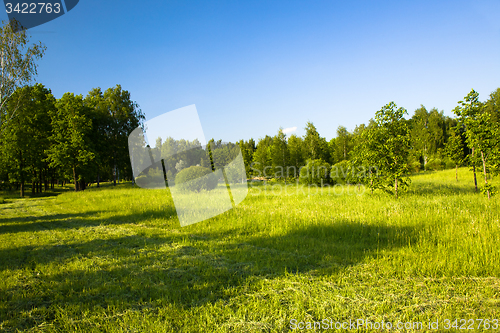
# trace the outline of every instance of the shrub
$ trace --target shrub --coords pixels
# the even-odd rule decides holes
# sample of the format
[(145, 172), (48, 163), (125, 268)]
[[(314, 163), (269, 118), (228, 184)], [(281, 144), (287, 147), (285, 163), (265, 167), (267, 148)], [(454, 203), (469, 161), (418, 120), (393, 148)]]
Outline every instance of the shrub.
[(436, 171), (443, 170), (445, 167), (445, 165), (443, 161), (438, 157), (434, 157), (436, 158), (429, 158), (427, 163), (425, 167), (427, 171)]
[(149, 183), (149, 179), (148, 179), (147, 175), (141, 175), (135, 178), (135, 182), (138, 186), (142, 187), (146, 187)]
[(344, 160), (332, 166), (330, 176), (334, 184), (357, 183), (355, 180), (356, 170), (352, 171), (354, 167), (349, 160)]
[(329, 164), (324, 161), (320, 159), (316, 159), (314, 160), (309, 160), (306, 166), (301, 168), (300, 173), (300, 182), (304, 184), (313, 185), (317, 185), (321, 186), (329, 183), (330, 174), (329, 176), (330, 167)]
[(209, 191), (217, 187), (218, 181), (217, 176), (209, 169), (204, 167), (198, 166), (192, 166), (182, 170), (176, 175), (175, 180), (176, 187), (184, 191), (191, 191), (198, 192), (202, 190), (206, 190)]
[(153, 187), (158, 187), (162, 188), (163, 187), (165, 183), (163, 171), (158, 168), (150, 168), (148, 171), (135, 178), (135, 181), (137, 185), (144, 188)]

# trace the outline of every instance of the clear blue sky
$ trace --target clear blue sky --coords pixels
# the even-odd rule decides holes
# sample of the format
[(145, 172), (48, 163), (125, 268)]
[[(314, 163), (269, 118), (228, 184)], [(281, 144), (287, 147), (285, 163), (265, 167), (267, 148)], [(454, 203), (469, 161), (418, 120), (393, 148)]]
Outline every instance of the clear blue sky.
[(149, 119), (168, 111), (196, 103), (206, 137), (232, 141), (274, 135), (280, 126), (284, 128), (298, 127), (296, 134), (303, 135), (306, 121), (312, 121), (321, 135), (329, 139), (335, 136), (336, 127), (343, 125), (352, 131), (356, 125), (367, 122), (381, 106), (393, 100), (411, 113), (422, 104), (429, 109), (435, 107), (451, 116), (451, 111), (472, 88), (479, 92), (481, 101), (500, 85), (500, 0), (447, 1), (179, 1), (82, 0), (73, 10), (60, 18), (30, 30), (32, 40), (41, 40), (47, 47), (46, 56), (40, 61), (38, 81), (49, 87), (57, 98), (67, 91), (85, 95), (93, 87), (107, 88), (119, 84), (131, 93)]

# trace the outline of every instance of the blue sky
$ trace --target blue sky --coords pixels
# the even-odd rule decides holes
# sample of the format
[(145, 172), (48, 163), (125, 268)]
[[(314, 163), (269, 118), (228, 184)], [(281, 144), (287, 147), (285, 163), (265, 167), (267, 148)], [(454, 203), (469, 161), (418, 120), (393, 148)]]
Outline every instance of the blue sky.
[(75, 8), (64, 16), (29, 31), (33, 40), (41, 40), (47, 47), (46, 55), (39, 63), (38, 81), (49, 87), (57, 98), (67, 91), (85, 95), (93, 87), (109, 88), (117, 84), (130, 91), (148, 119), (169, 111), (192, 104), (196, 104), (206, 137), (233, 141), (277, 134), (279, 126), (286, 128), (297, 127), (296, 134), (303, 135), (306, 121), (313, 122), (321, 135), (329, 139), (335, 136), (336, 128), (342, 124), (352, 131), (355, 125), (368, 122), (382, 106), (392, 101), (407, 109), (410, 114), (423, 103), (428, 109), (435, 107), (451, 116), (451, 111), (472, 88), (479, 92), (481, 101), (500, 85), (500, 0), (452, 1), (220, 1), (106, 1), (82, 0)]

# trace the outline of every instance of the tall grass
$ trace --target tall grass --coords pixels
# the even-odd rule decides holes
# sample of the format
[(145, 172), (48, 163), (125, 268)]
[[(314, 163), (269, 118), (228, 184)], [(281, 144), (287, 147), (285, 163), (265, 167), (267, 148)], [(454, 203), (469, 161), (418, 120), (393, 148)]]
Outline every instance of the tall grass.
[(500, 203), (497, 196), (490, 200), (474, 192), (470, 171), (460, 168), (459, 181), (455, 181), (454, 170), (424, 173), (413, 177), (410, 191), (398, 199), (379, 192), (372, 194), (354, 186), (318, 189), (292, 185), (252, 186), (246, 199), (234, 209), (203, 222), (180, 228), (169, 190), (145, 190), (122, 184), (117, 187), (91, 188), (83, 192), (68, 192), (58, 196), (9, 201), (0, 208), (0, 330), (114, 332), (130, 331), (153, 332), (195, 331), (274, 332), (289, 331), (291, 319), (306, 321), (326, 319), (337, 321), (360, 318), (390, 321), (423, 321), (450, 318), (498, 318), (500, 313), (500, 254)]

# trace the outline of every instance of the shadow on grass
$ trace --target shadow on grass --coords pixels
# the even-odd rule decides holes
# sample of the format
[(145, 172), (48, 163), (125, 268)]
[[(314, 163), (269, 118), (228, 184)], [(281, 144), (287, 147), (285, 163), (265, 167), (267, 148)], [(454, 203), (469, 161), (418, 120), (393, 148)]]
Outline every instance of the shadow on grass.
[(92, 211), (84, 213), (72, 214), (52, 214), (37, 216), (22, 217), (4, 218), (0, 218), (0, 234), (28, 232), (34, 232), (43, 230), (70, 229), (86, 228), (101, 225), (132, 223), (140, 223), (157, 218), (161, 219), (167, 216), (176, 216), (175, 208), (171, 206), (165, 206), (162, 211), (154, 211), (131, 214), (121, 214), (119, 212), (111, 218), (107, 217), (99, 217), (102, 212), (98, 211)]
[[(131, 308), (138, 309), (168, 303), (184, 308), (196, 307), (234, 297), (237, 288), (242, 285), (251, 285), (253, 280), (278, 277), (288, 273), (330, 274), (350, 266), (359, 264), (378, 255), (379, 251), (406, 247), (410, 243), (416, 243), (418, 231), (413, 228), (378, 225), (367, 225), (356, 222), (332, 222), (320, 221), (320, 225), (298, 227), (285, 234), (271, 237), (265, 234), (243, 235), (240, 230), (194, 235), (184, 233), (138, 232), (134, 235), (105, 239), (97, 239), (57, 246), (26, 246), (0, 251), (0, 269), (18, 270), (18, 283), (7, 290), (0, 290), (0, 298), (4, 304), (0, 308), (0, 318), (7, 326), (28, 330), (41, 322), (53, 322), (57, 316), (56, 312), (63, 308), (65, 312), (76, 319), (85, 311), (101, 311), (110, 307), (124, 311)], [(28, 314), (40, 308), (39, 321), (35, 320)], [(141, 216), (127, 216), (131, 220), (140, 220)]]

